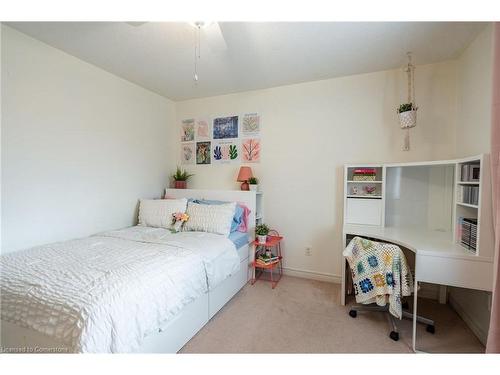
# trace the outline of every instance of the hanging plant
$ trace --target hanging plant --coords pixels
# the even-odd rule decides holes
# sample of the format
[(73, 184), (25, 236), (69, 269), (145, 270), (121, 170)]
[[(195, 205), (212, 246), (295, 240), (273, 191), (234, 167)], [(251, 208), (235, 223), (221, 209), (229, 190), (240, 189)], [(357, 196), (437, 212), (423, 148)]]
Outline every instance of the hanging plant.
[(401, 129), (406, 130), (403, 147), (403, 151), (410, 151), (410, 134), (409, 129), (416, 126), (417, 118), (416, 114), (418, 108), (415, 104), (415, 96), (414, 73), (415, 68), (411, 61), (411, 52), (408, 52), (408, 63), (405, 70), (407, 74), (408, 84), (408, 90), (407, 94), (408, 98), (407, 103), (402, 104), (398, 107), (397, 111), (400, 125)]
[(411, 128), (416, 126), (416, 112), (418, 108), (412, 103), (406, 103), (400, 105), (397, 111), (399, 115), (399, 119), (400, 125), (402, 129)]

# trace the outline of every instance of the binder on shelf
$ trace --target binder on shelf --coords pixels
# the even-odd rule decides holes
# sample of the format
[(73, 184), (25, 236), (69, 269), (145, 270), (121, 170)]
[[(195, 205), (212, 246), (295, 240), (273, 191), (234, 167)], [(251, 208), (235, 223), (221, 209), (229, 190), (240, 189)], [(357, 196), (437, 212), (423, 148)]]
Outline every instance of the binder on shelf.
[(477, 219), (459, 217), (460, 240), (461, 244), (469, 250), (476, 251), (477, 243)]

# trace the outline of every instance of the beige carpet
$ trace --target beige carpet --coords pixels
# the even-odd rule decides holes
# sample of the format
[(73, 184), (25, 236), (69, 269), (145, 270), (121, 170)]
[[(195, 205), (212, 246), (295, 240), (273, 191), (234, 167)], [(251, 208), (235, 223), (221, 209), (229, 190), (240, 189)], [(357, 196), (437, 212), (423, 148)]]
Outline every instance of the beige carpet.
[[(400, 333), (400, 340), (395, 342), (388, 337), (390, 329), (387, 317), (382, 313), (359, 313), (357, 318), (353, 319), (348, 315), (349, 307), (338, 304), (340, 285), (291, 277), (283, 277), (276, 289), (272, 290), (269, 283), (260, 280), (253, 286), (247, 285), (191, 340), (182, 348), (181, 353), (407, 353), (411, 352), (411, 321), (405, 320), (398, 322)], [(418, 349), (429, 352), (447, 352), (470, 353), (484, 352), (484, 347), (454, 311), (447, 305), (441, 305), (433, 301), (421, 299), (418, 312), (436, 321), (436, 331), (434, 335), (427, 333), (424, 325), (419, 325), (417, 336)]]

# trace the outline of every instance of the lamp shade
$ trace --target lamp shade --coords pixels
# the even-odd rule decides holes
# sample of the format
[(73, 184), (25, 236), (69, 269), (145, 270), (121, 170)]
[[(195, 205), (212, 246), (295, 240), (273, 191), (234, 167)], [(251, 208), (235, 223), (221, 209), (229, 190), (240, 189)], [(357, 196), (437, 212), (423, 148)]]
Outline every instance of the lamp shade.
[(245, 182), (253, 176), (251, 168), (246, 166), (241, 166), (239, 172), (237, 179), (238, 182)]

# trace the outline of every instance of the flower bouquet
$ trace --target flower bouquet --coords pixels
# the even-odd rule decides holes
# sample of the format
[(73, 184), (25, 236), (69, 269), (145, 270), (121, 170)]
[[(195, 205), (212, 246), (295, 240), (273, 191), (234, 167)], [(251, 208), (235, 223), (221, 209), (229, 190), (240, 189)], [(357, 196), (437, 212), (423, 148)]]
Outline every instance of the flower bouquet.
[(182, 227), (183, 224), (187, 221), (188, 221), (189, 217), (190, 216), (185, 213), (179, 212), (172, 214), (172, 222), (170, 230), (172, 233), (176, 233), (180, 231)]

